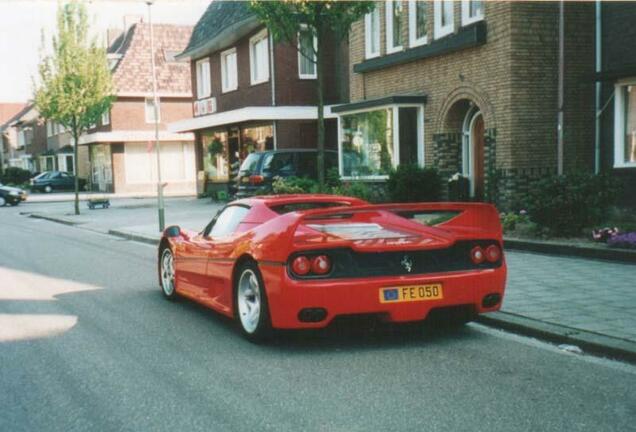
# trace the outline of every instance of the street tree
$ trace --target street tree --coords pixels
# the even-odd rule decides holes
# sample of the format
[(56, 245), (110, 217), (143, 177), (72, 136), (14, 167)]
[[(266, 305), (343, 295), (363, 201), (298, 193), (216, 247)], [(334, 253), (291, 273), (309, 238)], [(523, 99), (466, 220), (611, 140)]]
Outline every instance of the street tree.
[[(335, 0), (317, 1), (303, 0), (261, 1), (251, 0), (250, 8), (267, 27), (275, 41), (284, 41), (295, 47), (305, 58), (316, 64), (316, 81), (318, 104), (318, 132), (317, 136), (318, 156), (317, 170), (320, 187), (324, 186), (325, 174), (324, 155), (325, 135), (324, 112), (324, 96), (325, 40), (330, 39), (339, 44), (348, 35), (352, 24), (374, 9), (375, 3), (371, 1), (343, 1)], [(317, 43), (302, 47), (296, 43), (298, 36), (308, 31)]]
[(105, 49), (99, 47), (94, 39), (89, 38), (87, 14), (85, 6), (77, 1), (72, 1), (58, 8), (57, 17), (57, 34), (52, 37), (52, 53), (43, 56), (39, 66), (39, 81), (35, 86), (35, 104), (39, 112), (44, 118), (61, 124), (71, 132), (74, 141), (75, 207), (75, 214), (79, 214), (78, 147), (80, 136), (106, 112), (110, 109), (113, 99), (112, 80)]

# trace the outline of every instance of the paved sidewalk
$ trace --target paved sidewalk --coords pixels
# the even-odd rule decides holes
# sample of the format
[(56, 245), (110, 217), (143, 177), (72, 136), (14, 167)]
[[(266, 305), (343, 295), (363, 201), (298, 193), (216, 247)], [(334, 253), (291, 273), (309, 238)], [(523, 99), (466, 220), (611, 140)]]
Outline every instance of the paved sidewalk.
[[(569, 337), (583, 335), (582, 344), (589, 339), (598, 345), (614, 345), (614, 339), (621, 350), (631, 353), (636, 359), (636, 313), (636, 265), (589, 259), (507, 250), (506, 255), (509, 269), (507, 290), (501, 314), (486, 314), (497, 325), (503, 326), (519, 317), (522, 324), (507, 328), (549, 328), (549, 331), (527, 332), (536, 335), (546, 335), (560, 334), (565, 341)], [(21, 206), (20, 210), (63, 219), (80, 227), (118, 235), (139, 241), (154, 243), (159, 239), (155, 201), (151, 199), (112, 200), (112, 208), (105, 210), (89, 210), (84, 207), (80, 216), (68, 215), (72, 209), (69, 203), (34, 204)], [(201, 230), (212, 218), (223, 204), (213, 203), (208, 199), (176, 198), (166, 200), (166, 225), (176, 224), (192, 230)]]
[[(156, 192), (135, 193), (111, 193), (89, 192), (79, 192), (79, 200), (84, 201), (94, 198), (101, 198), (105, 197), (111, 200), (118, 199), (151, 198), (156, 197)], [(70, 201), (74, 201), (75, 197), (74, 192), (56, 192), (50, 193), (30, 192), (27, 198), (27, 202), (32, 203), (65, 202)], [(166, 193), (165, 197), (188, 197), (195, 198), (195, 196), (191, 194), (175, 193)]]
[(502, 311), (521, 315), (538, 320), (624, 339), (636, 342), (636, 265), (601, 261), (588, 259), (508, 251), (507, 256), (509, 270), (507, 291)]

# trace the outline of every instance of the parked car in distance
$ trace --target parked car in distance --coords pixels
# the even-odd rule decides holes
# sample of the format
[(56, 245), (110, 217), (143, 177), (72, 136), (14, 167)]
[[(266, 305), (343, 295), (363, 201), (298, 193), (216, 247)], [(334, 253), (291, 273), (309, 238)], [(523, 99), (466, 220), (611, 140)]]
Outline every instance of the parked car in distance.
[[(290, 149), (288, 150), (275, 150), (251, 153), (242, 163), (236, 181), (236, 198), (266, 194), (272, 191), (272, 184), (275, 177), (305, 177), (317, 180), (317, 162), (318, 152), (314, 149)], [(325, 150), (325, 170), (338, 166), (338, 155), (336, 151), (330, 150)]]
[[(74, 185), (75, 177), (71, 174), (67, 172), (55, 171), (46, 171), (31, 179), (32, 191), (40, 191), (49, 193), (55, 190), (74, 190)], [(84, 191), (86, 184), (86, 180), (79, 177), (79, 189)]]
[(4, 185), (0, 182), (0, 207), (4, 206), (7, 204), (14, 206), (18, 205), (22, 201), (27, 200), (27, 193), (23, 190), (19, 188), (12, 187)]

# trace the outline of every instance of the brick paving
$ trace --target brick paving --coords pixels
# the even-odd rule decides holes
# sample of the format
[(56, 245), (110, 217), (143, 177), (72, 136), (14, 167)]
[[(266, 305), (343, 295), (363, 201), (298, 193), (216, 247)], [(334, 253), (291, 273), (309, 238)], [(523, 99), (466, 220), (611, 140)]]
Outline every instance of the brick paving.
[(589, 331), (636, 342), (636, 269), (636, 265), (610, 262), (581, 258), (567, 257), (512, 251), (506, 252), (509, 271), (507, 290), (502, 311), (516, 314), (543, 321)]

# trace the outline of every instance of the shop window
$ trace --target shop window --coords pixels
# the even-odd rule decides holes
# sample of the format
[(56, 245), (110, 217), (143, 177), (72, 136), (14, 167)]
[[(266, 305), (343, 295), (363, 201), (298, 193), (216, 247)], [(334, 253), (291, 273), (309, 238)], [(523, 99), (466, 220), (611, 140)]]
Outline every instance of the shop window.
[(376, 8), (365, 16), (365, 56), (367, 59), (379, 56), (380, 54), (380, 13), (379, 8), (376, 4)]
[(435, 38), (437, 39), (452, 33), (454, 30), (454, 2), (450, 0), (435, 0), (434, 5), (434, 22), (435, 20), (434, 30)]
[(629, 85), (617, 85), (615, 92), (615, 127), (614, 131), (615, 139), (615, 160), (614, 164), (616, 168), (625, 167), (636, 167), (636, 83)]
[(263, 126), (247, 127), (242, 129), (241, 146), (239, 151), (240, 159), (243, 160), (249, 154), (256, 151), (273, 150), (273, 127), (270, 125), (265, 125)]
[(203, 155), (204, 169), (209, 180), (214, 181), (229, 181), (228, 140), (227, 133), (223, 131), (221, 132), (206, 133), (202, 135)]
[(483, 11), (484, 7), (482, 0), (462, 0), (462, 25), (467, 25), (477, 21), (482, 20), (484, 15)]
[(342, 116), (341, 120), (342, 152), (342, 174), (346, 177), (363, 177), (384, 176), (388, 175), (393, 165), (393, 109), (384, 109)]
[(425, 44), (428, 42), (427, 12), (428, 2), (411, 0), (409, 3), (409, 46), (413, 47)]
[(388, 0), (385, 5), (386, 33), (387, 53), (397, 52), (401, 50), (403, 46), (402, 28), (403, 4), (401, 0)]

